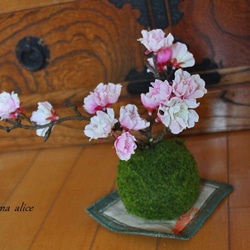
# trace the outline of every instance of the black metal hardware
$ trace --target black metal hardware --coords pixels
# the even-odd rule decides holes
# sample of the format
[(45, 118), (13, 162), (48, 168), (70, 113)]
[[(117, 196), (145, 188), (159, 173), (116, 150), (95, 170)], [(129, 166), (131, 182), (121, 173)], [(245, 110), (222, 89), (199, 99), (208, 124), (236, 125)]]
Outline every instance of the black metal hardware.
[[(159, 28), (164, 29), (168, 27), (169, 25), (169, 21), (167, 20), (171, 19), (172, 25), (176, 25), (183, 16), (183, 12), (182, 12), (178, 9), (178, 5), (182, 0), (139, 0), (141, 1), (135, 0), (108, 0), (118, 8), (122, 8), (123, 4), (127, 3), (131, 4), (132, 7), (137, 9), (140, 10), (141, 15), (138, 19), (138, 22), (146, 27), (155, 28)], [(170, 12), (170, 16), (168, 19), (166, 3), (168, 5)]]
[(39, 70), (45, 67), (48, 63), (48, 59), (50, 58), (50, 54), (47, 46), (46, 45), (42, 45), (43, 41), (42, 39), (35, 37), (29, 36), (31, 37), (25, 37), (19, 41), (16, 47), (16, 56), (18, 60), (23, 67), (28, 70), (33, 71)]
[(180, 2), (185, 1), (183, 0), (168, 0), (169, 7), (171, 15), (171, 21), (173, 26), (177, 25), (179, 21), (183, 18), (184, 13), (178, 9), (178, 6)]
[(108, 0), (118, 8), (122, 8), (124, 3), (130, 3), (132, 7), (137, 9), (140, 10), (141, 15), (140, 16), (138, 19), (138, 22), (146, 27), (150, 27), (151, 26), (150, 21), (147, 5), (147, 0), (142, 0), (138, 1), (134, 0)]

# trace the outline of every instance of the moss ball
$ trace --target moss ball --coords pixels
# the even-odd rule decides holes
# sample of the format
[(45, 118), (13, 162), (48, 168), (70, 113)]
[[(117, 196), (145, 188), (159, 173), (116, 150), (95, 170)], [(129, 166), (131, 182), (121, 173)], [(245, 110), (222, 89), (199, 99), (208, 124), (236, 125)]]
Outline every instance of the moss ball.
[(183, 141), (179, 140), (163, 140), (151, 149), (137, 150), (128, 162), (120, 160), (118, 164), (117, 177), (117, 186), (118, 192), (125, 207), (128, 212), (135, 215), (146, 219), (157, 220), (167, 220), (179, 217), (189, 210), (198, 197), (200, 188), (200, 180), (197, 165), (194, 158), (185, 145)]

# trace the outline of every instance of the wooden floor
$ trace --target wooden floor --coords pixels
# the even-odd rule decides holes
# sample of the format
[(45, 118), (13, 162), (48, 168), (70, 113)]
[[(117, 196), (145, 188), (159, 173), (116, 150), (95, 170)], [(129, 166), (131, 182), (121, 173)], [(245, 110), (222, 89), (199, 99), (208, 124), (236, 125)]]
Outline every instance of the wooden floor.
[[(250, 131), (236, 132), (187, 137), (186, 142), (189, 148), (196, 158), (200, 171), (201, 177), (229, 183), (234, 185), (234, 191), (218, 206), (213, 214), (205, 223), (201, 229), (191, 240), (185, 241), (114, 233), (101, 226), (87, 214), (86, 208), (103, 196), (115, 189), (115, 182), (117, 158), (111, 145), (102, 145), (83, 147), (77, 147), (5, 153), (0, 154), (0, 203), (2, 207), (9, 207), (10, 211), (0, 211), (0, 250), (15, 250), (38, 249), (65, 250), (91, 249), (108, 250), (145, 250), (149, 249), (160, 250), (166, 249), (202, 250), (249, 250), (250, 239)], [(27, 206), (34, 207), (32, 212), (18, 212), (13, 210), (24, 202)]]

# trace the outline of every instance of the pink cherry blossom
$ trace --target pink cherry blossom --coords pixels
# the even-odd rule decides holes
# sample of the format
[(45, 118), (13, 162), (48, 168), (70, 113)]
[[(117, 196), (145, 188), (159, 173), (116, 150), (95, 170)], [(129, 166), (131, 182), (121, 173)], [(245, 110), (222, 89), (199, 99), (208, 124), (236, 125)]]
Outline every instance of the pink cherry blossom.
[(158, 121), (160, 121), (167, 127), (168, 127), (173, 134), (178, 134), (184, 130), (184, 129), (193, 127), (195, 124), (195, 122), (198, 122), (199, 117), (195, 110), (191, 110), (189, 109), (186, 103), (180, 100), (181, 101), (176, 101), (172, 106), (168, 106), (162, 105), (159, 107), (158, 114)]
[(142, 37), (143, 38), (138, 39), (146, 48), (147, 49), (147, 53), (154, 52), (156, 53), (159, 50), (164, 46), (165, 40), (165, 33), (160, 29), (155, 29), (150, 31), (144, 30), (141, 31)]
[(175, 78), (173, 81), (173, 86), (172, 84), (173, 89), (173, 93), (178, 97), (185, 99), (194, 99), (203, 97), (205, 93), (207, 93), (204, 80), (202, 80), (198, 74), (194, 75), (191, 75), (187, 72), (180, 69), (178, 69), (175, 73)]
[(131, 157), (131, 155), (135, 153), (135, 148), (136, 150), (137, 146), (135, 142), (136, 140), (134, 136), (133, 136), (128, 132), (123, 132), (116, 140), (114, 144), (114, 146), (116, 150), (116, 152), (119, 158), (122, 160), (128, 161)]
[(121, 92), (122, 85), (120, 84), (109, 83), (107, 84), (99, 83), (95, 89), (93, 93), (92, 91), (88, 96), (84, 98), (84, 104), (83, 106), (88, 113), (90, 114), (94, 114), (99, 110), (103, 110), (107, 107), (108, 107), (112, 104), (117, 102)]
[(172, 66), (174, 69), (179, 68), (191, 67), (194, 66), (195, 62), (193, 55), (193, 54), (189, 52), (186, 45), (182, 43), (178, 42), (176, 42), (170, 47), (172, 51), (172, 57), (171, 62), (172, 60)]
[(86, 125), (84, 130), (84, 134), (89, 137), (90, 137), (90, 140), (95, 139), (101, 138), (105, 138), (109, 136), (111, 132), (113, 127), (117, 121), (114, 116), (115, 116), (114, 110), (111, 108), (107, 108), (107, 113), (106, 113), (102, 111), (98, 111), (96, 112), (96, 116), (91, 117), (90, 122), (90, 124)]
[(138, 112), (138, 110), (136, 106), (131, 104), (129, 104), (124, 107), (124, 106), (120, 108), (120, 115), (119, 120), (122, 127), (128, 130), (140, 130), (146, 128), (150, 126), (150, 123), (146, 121), (147, 120), (141, 118)]
[(160, 103), (164, 103), (168, 101), (170, 97), (172, 92), (172, 88), (168, 81), (167, 80), (163, 81), (156, 79), (155, 82), (153, 82), (150, 84), (154, 87), (151, 90), (157, 97)]
[(158, 107), (160, 103), (157, 97), (157, 95), (156, 95), (151, 91), (149, 91), (149, 92), (145, 94), (141, 94), (141, 101), (144, 106), (145, 107), (146, 107), (150, 115), (152, 112), (152, 111)]
[[(51, 121), (55, 121), (59, 119), (59, 118), (54, 110), (52, 106), (49, 102), (45, 101), (46, 102), (38, 102), (38, 109), (37, 111), (33, 111), (30, 120), (34, 122), (38, 125), (44, 125), (50, 123)], [(47, 126), (46, 128), (38, 129), (37, 128), (36, 133), (39, 137), (40, 136), (44, 137), (46, 133), (49, 128)]]
[[(169, 48), (172, 46), (174, 39), (173, 35), (170, 32), (167, 36), (167, 37), (162, 38), (163, 42), (161, 40), (160, 44), (161, 44), (160, 48), (152, 52), (154, 52), (156, 56), (156, 61), (157, 67), (159, 72), (162, 72), (167, 69), (167, 67), (170, 63), (172, 61), (170, 61), (172, 53), (172, 50)], [(150, 66), (154, 69), (155, 67), (154, 62), (152, 57), (151, 57), (147, 59)], [(147, 69), (148, 72), (150, 72), (154, 73), (151, 69)], [(148, 50), (147, 53), (151, 52), (153, 51)]]
[(17, 118), (17, 117), (21, 110), (20, 105), (20, 101), (18, 95), (16, 94), (12, 91), (11, 93), (3, 92), (0, 95), (0, 119), (3, 120), (8, 119)]
[(153, 86), (149, 88), (149, 92), (145, 94), (141, 94), (141, 100), (143, 105), (148, 109), (149, 113), (150, 113), (161, 104), (159, 103), (164, 103), (168, 102), (172, 92), (172, 88), (168, 81), (167, 80), (163, 81), (156, 79), (154, 83), (153, 81), (151, 84)]

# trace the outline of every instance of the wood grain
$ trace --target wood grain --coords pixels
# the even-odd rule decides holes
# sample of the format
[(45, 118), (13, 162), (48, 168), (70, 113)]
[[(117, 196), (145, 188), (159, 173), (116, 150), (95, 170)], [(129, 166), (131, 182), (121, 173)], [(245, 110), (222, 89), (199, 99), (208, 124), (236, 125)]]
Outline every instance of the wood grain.
[[(120, 234), (109, 231), (100, 225), (85, 212), (86, 208), (114, 189), (116, 166), (118, 159), (113, 148), (106, 145), (101, 144), (93, 146), (70, 147), (63, 149), (55, 149), (4, 153), (0, 153), (0, 160), (5, 164), (1, 165), (1, 181), (5, 179), (0, 188), (1, 197), (10, 196), (6, 204), (14, 206), (23, 201), (35, 205), (35, 209), (31, 214), (8, 212), (0, 212), (0, 244), (2, 249), (29, 249), (33, 250), (48, 249), (72, 249), (77, 250), (92, 249), (104, 250), (129, 249), (176, 250), (180, 249), (209, 250), (248, 249), (249, 243), (248, 233), (250, 229), (249, 218), (249, 207), (243, 207), (242, 204), (236, 208), (229, 208), (228, 198), (224, 199), (194, 237), (187, 241), (148, 237), (138, 235)], [(189, 136), (185, 138), (187, 146), (194, 155), (199, 166), (201, 176), (220, 181), (226, 182), (232, 169), (231, 164), (235, 165), (234, 172), (241, 161), (230, 162), (230, 157), (237, 158), (238, 152), (237, 147), (229, 147), (229, 137), (242, 141), (242, 132), (232, 132), (230, 133), (219, 133), (200, 136)], [(10, 189), (6, 188), (8, 179), (13, 186), (17, 186), (9, 196)], [(21, 181), (17, 176), (23, 175), (22, 169), (29, 167)], [(248, 131), (243, 133), (247, 139), (250, 133)], [(249, 154), (245, 155), (249, 162)], [(240, 184), (242, 179), (238, 179)], [(230, 194), (230, 204), (232, 194)]]
[[(244, 66), (240, 67), (230, 68), (219, 69), (214, 72), (217, 72), (220, 76), (221, 77), (220, 79), (219, 84), (236, 84), (250, 82), (250, 66)], [(211, 72), (207, 70), (206, 72), (208, 73)], [(215, 71), (210, 71), (213, 72)]]
[(192, 0), (190, 1), (182, 1), (179, 5), (179, 9), (184, 12), (184, 16), (177, 25), (173, 27), (173, 34), (183, 41), (187, 43), (191, 52), (194, 53), (197, 62), (201, 63), (204, 58), (208, 58), (220, 68), (236, 67), (241, 66), (249, 66), (250, 58), (250, 41), (249, 32), (250, 28), (249, 3), (243, 0), (239, 1), (209, 0), (198, 1)]
[[(197, 163), (199, 167), (199, 172), (201, 177), (203, 178), (217, 180), (215, 181), (228, 182), (227, 173), (227, 168), (228, 164), (227, 159), (227, 139), (224, 133), (219, 133), (215, 135), (214, 134), (202, 135), (188, 137), (184, 137), (187, 146), (190, 151), (194, 156)], [(209, 161), (204, 156), (205, 154), (209, 155)]]
[[(38, 101), (50, 101), (61, 117), (69, 113), (62, 105), (66, 100), (81, 107), (83, 98), (100, 82), (121, 82), (124, 86), (121, 101), (121, 105), (131, 101), (139, 105), (139, 97), (131, 96), (126, 92), (127, 82), (123, 81), (132, 68), (142, 72), (144, 63), (143, 46), (135, 40), (140, 36), (140, 31), (143, 27), (136, 21), (140, 14), (137, 9), (132, 9), (130, 4), (124, 4), (122, 8), (118, 9), (112, 4), (105, 0), (88, 0), (78, 2), (68, 3), (9, 14), (0, 16), (0, 42), (2, 50), (0, 52), (0, 90), (15, 91), (20, 95), (23, 107), (29, 114), (36, 109)], [(226, 67), (230, 66), (234, 68), (223, 68), (215, 70), (221, 75), (220, 85), (208, 87), (209, 92), (201, 101), (201, 105), (197, 110), (200, 116), (200, 120), (194, 128), (183, 133), (185, 135), (235, 130), (250, 129), (249, 105), (250, 91), (250, 80), (249, 67), (243, 63), (235, 64), (227, 63)], [(68, 122), (55, 128), (49, 141), (45, 144), (42, 139), (37, 137), (34, 131), (13, 131), (9, 134), (1, 131), (0, 151), (57, 147), (73, 145), (89, 144), (88, 139), (84, 137), (82, 131), (86, 123), (76, 122), (77, 123)], [(49, 64), (45, 69), (35, 72), (26, 71), (17, 61), (15, 57), (15, 46), (22, 37), (30, 35), (41, 37), (48, 46), (51, 52)], [(204, 23), (199, 15), (195, 15), (200, 8), (200, 1), (196, 3), (189, 1), (179, 5), (185, 10), (184, 19), (172, 30), (178, 35), (179, 30), (188, 30), (182, 33), (184, 41), (191, 38), (184, 35), (186, 34), (192, 35), (195, 45), (199, 37), (196, 33)], [(203, 6), (204, 10), (209, 10), (204, 22), (212, 18), (214, 4), (218, 5), (218, 12), (224, 7), (223, 3), (218, 0), (215, 2), (209, 1)], [(228, 41), (224, 49), (232, 43), (242, 50), (238, 43), (246, 44), (243, 30), (241, 36)], [(206, 44), (196, 46), (197, 52), (205, 56), (209, 55), (211, 47)], [(223, 51), (221, 43), (214, 43), (218, 51)], [(214, 40), (220, 40), (220, 33), (211, 35)], [(241, 60), (247, 59), (247, 50), (244, 50), (244, 56), (238, 55)], [(214, 22), (208, 22), (213, 28), (217, 27)], [(231, 55), (232, 53), (224, 50), (223, 54)], [(208, 49), (208, 54), (202, 52), (204, 48)], [(198, 17), (199, 23), (192, 19)], [(211, 32), (208, 28), (202, 32)], [(185, 19), (194, 14), (188, 21)], [(195, 21), (195, 26), (189, 27)], [(246, 16), (241, 16), (245, 21)], [(238, 31), (234, 29), (230, 33)], [(228, 9), (229, 4), (225, 3)]]
[(247, 132), (240, 132), (236, 134), (232, 133), (229, 134), (229, 163), (230, 173), (229, 180), (232, 185), (234, 185), (234, 191), (230, 197), (230, 207), (234, 208), (237, 207), (250, 207), (250, 187), (249, 183), (250, 179), (250, 171), (249, 173), (250, 167), (249, 157), (250, 141), (250, 134)]
[(69, 2), (76, 1), (74, 0), (44, 0), (40, 1), (26, 0), (1, 0), (0, 3), (0, 14), (9, 13), (25, 10), (34, 8), (38, 8), (47, 6), (52, 5)]
[[(140, 31), (143, 27), (136, 21), (139, 15), (139, 11), (134, 9), (128, 4), (124, 4), (123, 9), (118, 9), (112, 4), (105, 0), (87, 0), (73, 3), (58, 5), (10, 14), (0, 16), (0, 44), (2, 49), (0, 53), (0, 89), (7, 91), (14, 90), (20, 94), (24, 95), (28, 95), (32, 93), (44, 93), (62, 90), (67, 90), (86, 87), (95, 86), (100, 82), (119, 82), (125, 79), (130, 70), (134, 68), (142, 71), (144, 62), (143, 49), (137, 39), (140, 35)], [(15, 56), (15, 48), (19, 40), (28, 36), (35, 36), (43, 39), (45, 45), (47, 45), (50, 51), (50, 56), (49, 65), (43, 70), (32, 72), (25, 69), (19, 64)]]
[(31, 245), (30, 244), (31, 249), (42, 249), (44, 248), (53, 249), (56, 245), (58, 249), (89, 249), (95, 236), (95, 233), (98, 228), (98, 223), (87, 214), (86, 209), (93, 203), (105, 195), (111, 192), (115, 180), (116, 170), (116, 165), (118, 160), (113, 149), (102, 145), (90, 147), (84, 147), (72, 170), (68, 179), (62, 189), (51, 210), (47, 215), (46, 220), (38, 232)]
[[(0, 162), (0, 181), (1, 185), (0, 194), (0, 206), (4, 206), (10, 197), (12, 192), (14, 192), (18, 185), (22, 180), (25, 176), (32, 164), (38, 153), (39, 152), (34, 150), (24, 154), (21, 152), (16, 152), (14, 155), (10, 153), (1, 154), (0, 157), (1, 161)], [(11, 161), (9, 160), (12, 159)]]
[(230, 131), (235, 130), (250, 129), (250, 121), (249, 117), (250, 113), (250, 83), (244, 84), (229, 85), (219, 86), (214, 86), (208, 89), (208, 94), (200, 100), (200, 105), (197, 109), (198, 114), (200, 115), (200, 119), (195, 128), (190, 130), (190, 133), (193, 133), (214, 132)]
[(245, 207), (247, 208), (234, 208), (230, 209), (230, 249), (232, 250), (236, 250), (240, 249), (243, 250), (247, 250), (249, 246), (250, 242), (249, 237), (246, 236), (250, 233), (250, 207)]
[[(197, 109), (200, 119), (194, 128), (184, 131), (180, 136), (185, 136), (193, 134), (202, 134), (207, 133), (250, 129), (250, 83), (241, 83), (243, 84), (214, 86), (208, 87), (208, 94), (200, 100), (201, 104)], [(55, 127), (49, 140), (45, 143), (43, 142), (43, 138), (36, 136), (35, 131), (14, 130), (8, 133), (0, 129), (1, 142), (0, 140), (0, 151), (19, 150), (41, 148), (59, 147), (73, 145), (90, 144), (89, 140), (83, 135), (83, 130), (87, 122), (67, 122)], [(62, 91), (49, 93), (45, 95), (39, 95), (37, 94), (21, 97), (24, 109), (29, 113), (37, 101), (43, 101), (47, 100), (51, 102), (55, 101), (55, 106), (53, 105), (57, 111), (58, 115), (62, 117), (66, 115), (74, 114), (71, 110), (61, 107), (58, 102), (63, 101), (64, 98), (76, 104), (82, 93), (87, 93), (83, 88), (78, 90)], [(141, 111), (142, 116), (146, 116), (146, 112), (141, 105), (138, 96), (131, 96), (126, 91), (126, 83), (124, 83), (124, 89), (120, 101), (116, 107), (117, 115), (119, 111), (118, 106), (127, 104), (129, 102), (137, 104)], [(81, 102), (78, 105), (80, 110), (84, 113)], [(98, 143), (100, 142), (92, 139), (91, 143)], [(155, 132), (162, 128), (159, 124)], [(109, 143), (113, 141), (108, 140), (104, 141)]]
[[(112, 232), (101, 226), (98, 230), (92, 249), (94, 250), (101, 249), (105, 250), (106, 249), (111, 249), (128, 250), (126, 249), (132, 250), (136, 250), (141, 249), (145, 250), (156, 249), (157, 243), (157, 238), (153, 237), (142, 236), (138, 237), (131, 237), (131, 235), (119, 234), (114, 234), (114, 232)], [(110, 237), (112, 237), (112, 241), (111, 242)]]
[[(79, 154), (80, 148), (71, 148), (67, 149), (63, 149), (47, 151), (41, 151), (33, 163), (30, 169), (9, 198), (6, 204), (11, 207), (10, 212), (0, 212), (0, 218), (1, 222), (0, 229), (0, 244), (2, 249), (27, 249), (47, 214), (57, 195), (76, 159)], [(14, 210), (16, 206), (21, 206), (22, 202), (26, 204), (34, 207), (34, 211), (30, 212), (15, 212)], [(24, 162), (18, 162), (24, 166), (29, 166)], [(14, 173), (7, 178), (13, 179)], [(15, 227), (16, 223), (20, 225), (20, 228)], [(9, 242), (5, 240), (9, 238)]]

